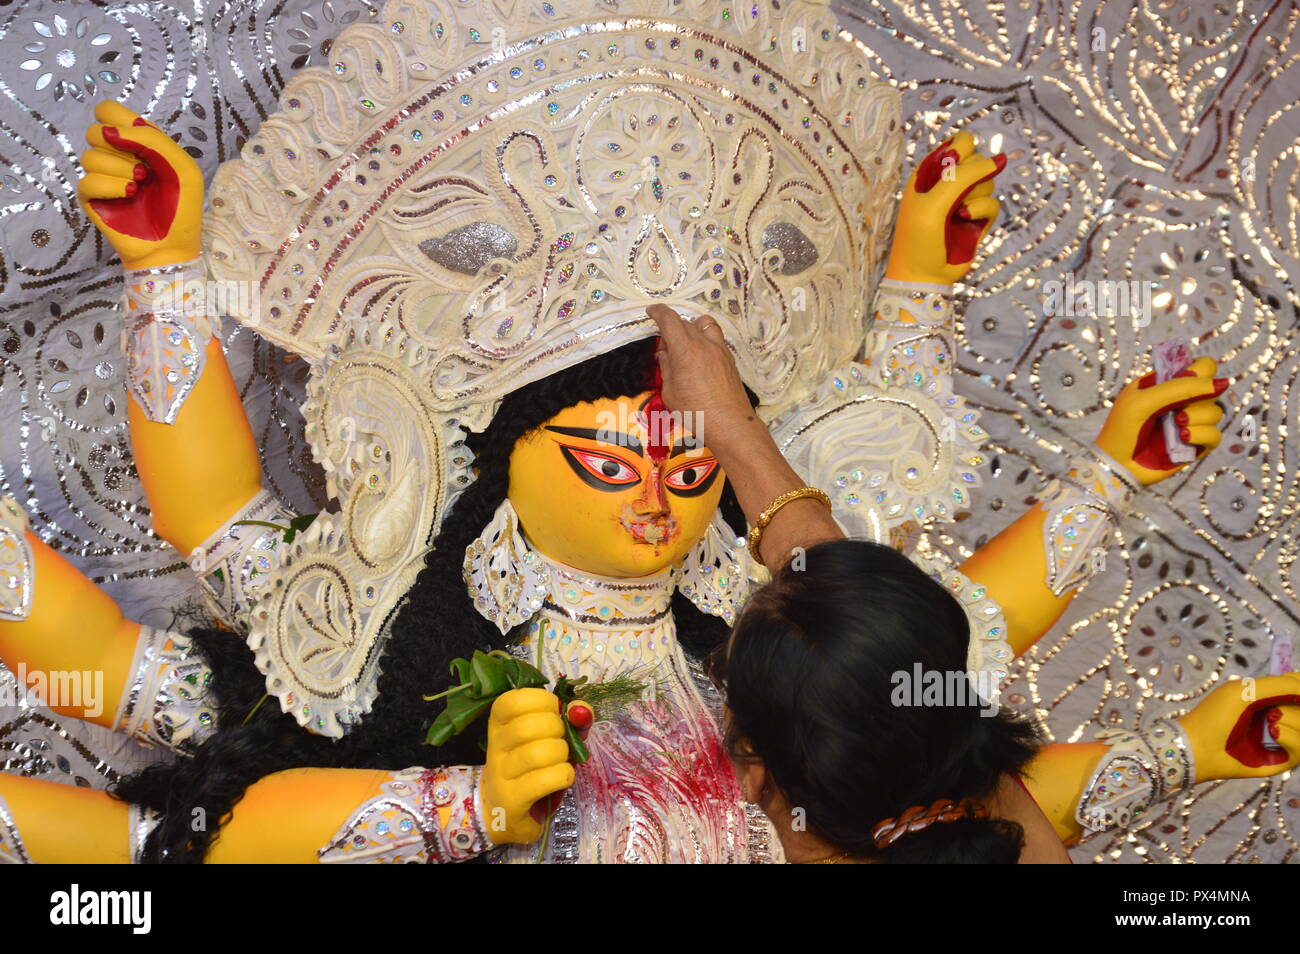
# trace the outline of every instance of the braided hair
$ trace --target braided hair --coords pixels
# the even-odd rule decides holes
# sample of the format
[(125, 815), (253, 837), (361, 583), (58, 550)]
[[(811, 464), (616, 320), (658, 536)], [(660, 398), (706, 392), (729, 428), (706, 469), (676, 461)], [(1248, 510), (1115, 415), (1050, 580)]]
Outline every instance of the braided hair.
[[(554, 374), (507, 395), (486, 431), (466, 438), (476, 457), (477, 479), (458, 497), (439, 529), (421, 570), (395, 617), (380, 662), (378, 696), (370, 713), (344, 737), (337, 740), (311, 734), (275, 704), (264, 704), (265, 678), (255, 667), (252, 652), (229, 630), (202, 626), (188, 632), (212, 667), (219, 728), (190, 758), (151, 766), (119, 782), (112, 792), (117, 798), (160, 812), (162, 817), (144, 846), (143, 862), (201, 863), (224, 821), (251, 784), (274, 772), (299, 767), (340, 767), (397, 770), (417, 764), (480, 764), (484, 756), (471, 731), (434, 750), (422, 741), (439, 708), (422, 697), (451, 687), (450, 660), (481, 650), (504, 648), (516, 639), (516, 632), (504, 634), (477, 612), (461, 578), (465, 549), (486, 527), (509, 490), (509, 459), (517, 441), (566, 408), (585, 402), (635, 395), (649, 387), (655, 367), (652, 339), (643, 339)], [(722, 620), (703, 614), (678, 593), (672, 603), (679, 634), (689, 653), (704, 654), (724, 640), (728, 630)], [(730, 487), (725, 486), (720, 508), (732, 527), (743, 533), (744, 517)]]

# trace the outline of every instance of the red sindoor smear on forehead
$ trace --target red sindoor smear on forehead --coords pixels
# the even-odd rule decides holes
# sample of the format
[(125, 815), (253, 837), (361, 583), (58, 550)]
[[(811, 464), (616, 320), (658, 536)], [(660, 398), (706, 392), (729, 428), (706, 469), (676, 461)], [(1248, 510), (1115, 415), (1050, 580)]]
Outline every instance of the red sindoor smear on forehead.
[[(672, 429), (667, 423), (666, 406), (663, 401), (661, 392), (662, 384), (662, 371), (657, 361), (653, 361), (650, 378), (650, 384), (653, 394), (641, 411), (645, 416), (644, 422), (648, 437), (646, 452), (651, 460), (659, 464), (667, 459), (672, 437)], [(656, 350), (658, 347), (658, 339), (656, 339)]]

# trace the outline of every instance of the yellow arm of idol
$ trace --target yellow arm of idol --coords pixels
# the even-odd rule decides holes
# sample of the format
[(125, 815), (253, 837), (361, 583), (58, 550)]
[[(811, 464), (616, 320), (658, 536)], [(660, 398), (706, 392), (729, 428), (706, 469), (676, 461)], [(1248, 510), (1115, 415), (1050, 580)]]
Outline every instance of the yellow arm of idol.
[[(187, 557), (255, 494), (261, 486), (260, 460), (251, 429), (217, 338), (199, 343), (203, 350), (202, 371), (170, 424), (151, 419), (134, 392), (128, 399), (128, 415), (134, 455), (152, 512), (155, 531)], [(94, 111), (98, 122), (87, 130), (88, 149), (81, 158), (85, 173), (78, 190), (82, 208), (120, 255), (126, 270), (160, 269), (198, 260), (204, 185), (197, 163), (166, 134), (119, 103), (101, 102)], [(128, 273), (128, 300), (133, 291)]]
[(261, 489), (261, 470), (258, 450), (237, 389), (218, 340), (214, 337), (206, 346), (206, 366), (172, 425), (149, 420), (133, 396), (128, 401), (128, 418), (134, 459), (149, 502), (155, 532), (187, 557)]
[[(46, 686), (46, 698), (54, 712), (113, 728), (114, 717), (130, 676), (140, 629), (139, 625), (124, 618), (113, 600), (52, 549), (28, 530), (23, 536), (31, 572), (28, 576), (31, 595), (24, 619), (0, 618), (0, 661), (19, 678), (22, 687), (37, 691)], [(66, 700), (58, 687), (77, 687)]]
[[(380, 794), (380, 785), (391, 777), (389, 772), (345, 769), (296, 769), (273, 774), (252, 785), (226, 821), (207, 856), (210, 863), (317, 863), (319, 850), (330, 843), (348, 817), (369, 800)], [(0, 773), (0, 812), (6, 810), (29, 861), (39, 864), (120, 864), (130, 862), (129, 806), (102, 791)]]
[(147, 627), (125, 619), (112, 599), (26, 528), (21, 512), (11, 499), (0, 500), (0, 661), (13, 673), (22, 689), (57, 712), (122, 732), (143, 743), (189, 755), (216, 730), (216, 701), (207, 694), (214, 676), (201, 650), (181, 635)]
[(1074, 588), (1057, 597), (1047, 585), (1047, 560), (1044, 542), (1044, 528), (1049, 514), (1036, 505), (974, 553), (960, 568), (967, 577), (982, 584), (1002, 609), (1007, 623), (1009, 644), (1017, 656), (1022, 654), (1053, 626), (1078, 591)]
[(998, 214), (999, 204), (992, 196), (993, 178), (1002, 167), (1002, 159), (992, 160), (974, 151), (974, 138), (964, 131), (940, 146), (922, 161), (906, 186), (899, 209), (887, 267), (874, 304), (874, 320), (864, 345), (862, 359), (879, 383), (893, 383), (897, 378), (950, 377), (953, 371), (952, 286), (970, 269), (977, 243), (985, 235)]
[[(534, 842), (541, 833), (546, 803), (573, 783), (574, 773), (557, 696), (539, 688), (503, 692), (489, 714), (487, 765), (389, 771), (356, 769), (306, 768), (274, 772), (251, 785), (226, 818), (205, 820), (221, 827), (206, 856), (210, 863), (291, 863), (420, 860), (451, 862), (467, 860), (500, 844)], [(34, 863), (121, 863), (130, 859), (130, 808), (103, 793), (0, 773), (0, 861), (15, 834)]]
[[(983, 584), (1005, 613), (1011, 647), (1019, 656), (1052, 627), (1091, 575), (1105, 568), (1104, 556), (1115, 518), (1136, 490), (1164, 479), (1187, 465), (1172, 465), (1165, 454), (1160, 419), (1170, 408), (1187, 418), (1186, 439), (1206, 454), (1220, 442), (1218, 424), (1223, 412), (1213, 400), (1227, 384), (1213, 378), (1217, 367), (1212, 359), (1200, 358), (1189, 368), (1192, 374), (1157, 385), (1149, 376), (1126, 386), (1116, 400), (1090, 457), (1072, 462), (1066, 485), (1052, 484), (1033, 507), (968, 559), (960, 569), (971, 579)], [(1048, 534), (1048, 520), (1060, 518), (1060, 530)], [(1078, 531), (1077, 544), (1063, 534)], [(1049, 573), (1049, 556), (1057, 566)], [(1057, 579), (1055, 588), (1047, 581)]]
[[(438, 846), (431, 860), (462, 861), (500, 844), (533, 842), (541, 835), (544, 813), (538, 803), (572, 785), (574, 774), (557, 696), (545, 690), (529, 688), (506, 691), (493, 703), (488, 722), (488, 746), (484, 768), (460, 766), (430, 770), (412, 769), (400, 773), (346, 769), (302, 769), (274, 773), (251, 786), (224, 825), (207, 859), (212, 862), (294, 863), (408, 859), (416, 849), (393, 847), (392, 834), (417, 829)], [(436, 809), (431, 817), (425, 810), (427, 790)], [(380, 834), (374, 824), (382, 818), (388, 831)]]
[(1098, 742), (1055, 744), (1043, 747), (1024, 771), (1023, 778), (1026, 786), (1060, 838), (1067, 843), (1077, 840), (1084, 830), (1076, 818), (1076, 811), (1091, 776), (1108, 747)]
[[(1208, 694), (1189, 712), (1171, 721), (1181, 727), (1190, 755), (1190, 774), (1174, 792), (1150, 795), (1168, 799), (1196, 783), (1215, 780), (1271, 777), (1294, 769), (1300, 762), (1300, 672), (1225, 682)], [(1082, 836), (1083, 828), (1077, 818), (1078, 807), (1109, 745), (1099, 742), (1048, 745), (1042, 748), (1024, 771), (1025, 784), (1062, 839), (1069, 841)], [(1129, 749), (1130, 755), (1136, 753), (1150, 776), (1167, 776), (1168, 765), (1153, 761), (1140, 750)], [(1171, 753), (1181, 748), (1167, 734), (1161, 743), (1147, 746), (1147, 753)], [(1271, 749), (1261, 743), (1265, 730), (1280, 747)]]
[(130, 861), (130, 806), (101, 791), (0, 772), (0, 860), (42, 864), (124, 864)]
[[(489, 803), (484, 796), (481, 806), (488, 819), (478, 819), (477, 767), (455, 767), (429, 770), (413, 769), (398, 773), (374, 770), (313, 768), (286, 770), (263, 778), (251, 786), (221, 826), (220, 834), (207, 854), (209, 864), (291, 864), (410, 860), (427, 842), (415, 836), (419, 832), (438, 844), (438, 850), (419, 860), (463, 861), (492, 848), (496, 844), (488, 834)], [(421, 809), (425, 789), (444, 790), (449, 797), (436, 798), (432, 817)], [(392, 838), (406, 830), (413, 845), (391, 845)], [(374, 825), (381, 819), (387, 823), (382, 835)]]

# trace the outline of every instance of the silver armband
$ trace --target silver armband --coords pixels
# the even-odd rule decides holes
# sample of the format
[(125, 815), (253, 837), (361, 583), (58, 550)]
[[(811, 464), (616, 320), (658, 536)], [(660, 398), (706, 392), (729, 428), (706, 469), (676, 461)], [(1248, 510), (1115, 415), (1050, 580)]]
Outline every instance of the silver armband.
[(30, 864), (34, 863), (26, 851), (12, 814), (4, 800), (0, 796), (0, 864)]
[(28, 528), (27, 515), (12, 497), (0, 497), (0, 620), (21, 621), (27, 618), (31, 609), (35, 579), (35, 564), (33, 552), (25, 534)]
[(1156, 722), (1151, 730), (1141, 733), (1125, 730), (1107, 730), (1096, 737), (1109, 746), (1090, 778), (1076, 810), (1076, 818), (1086, 830), (1099, 831), (1114, 827), (1124, 827), (1143, 818), (1153, 804), (1173, 796), (1196, 782), (1195, 767), (1190, 743), (1180, 723), (1172, 719), (1163, 719)]
[(278, 566), (276, 552), (295, 515), (263, 488), (189, 556), (189, 562), (216, 614), (233, 625), (244, 625), (256, 601), (254, 590), (256, 581)]
[(125, 271), (123, 349), (126, 355), (128, 388), (150, 421), (172, 424), (203, 371), (207, 346), (214, 334), (219, 332), (219, 319), (210, 314), (205, 292), (206, 276), (201, 258), (163, 267)]
[(132, 804), (128, 806), (128, 845), (130, 864), (141, 864), (145, 843), (149, 836), (162, 818), (162, 814), (155, 810)]
[(494, 847), (483, 826), (479, 790), (480, 766), (456, 766), (434, 769), (410, 768), (393, 774), (380, 788), (380, 793), (361, 805), (317, 856), (322, 863), (454, 863), (468, 860)]
[(216, 705), (209, 693), (213, 673), (202, 653), (182, 636), (142, 625), (128, 684), (123, 692), (113, 724), (114, 729), (124, 733), (147, 745), (159, 745), (189, 755), (216, 730)]
[(1047, 567), (1046, 584), (1056, 596), (1083, 585), (1094, 575), (1104, 569), (1106, 553), (1119, 518), (1128, 508), (1132, 498), (1140, 486), (1133, 477), (1098, 448), (1091, 447), (1083, 455), (1071, 459), (1067, 474), (1051, 482), (1040, 495), (1040, 505), (1047, 514), (1043, 532)]
[(953, 305), (950, 286), (924, 283), (908, 283), (885, 279), (879, 283), (874, 310), (875, 317), (866, 341), (865, 362), (874, 370), (877, 380), (884, 385), (910, 384), (921, 385), (932, 379), (951, 375), (954, 369), (954, 343), (951, 332)]

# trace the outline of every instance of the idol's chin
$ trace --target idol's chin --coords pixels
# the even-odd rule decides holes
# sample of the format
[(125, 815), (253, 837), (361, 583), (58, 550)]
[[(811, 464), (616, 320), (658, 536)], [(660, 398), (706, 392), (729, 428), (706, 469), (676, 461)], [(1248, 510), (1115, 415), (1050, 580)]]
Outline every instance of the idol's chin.
[(661, 546), (657, 547), (641, 542), (630, 542), (623, 552), (610, 558), (603, 568), (588, 568), (588, 572), (592, 572), (602, 576), (620, 579), (637, 579), (655, 576), (678, 563), (684, 558), (685, 554), (679, 546), (667, 547)]

